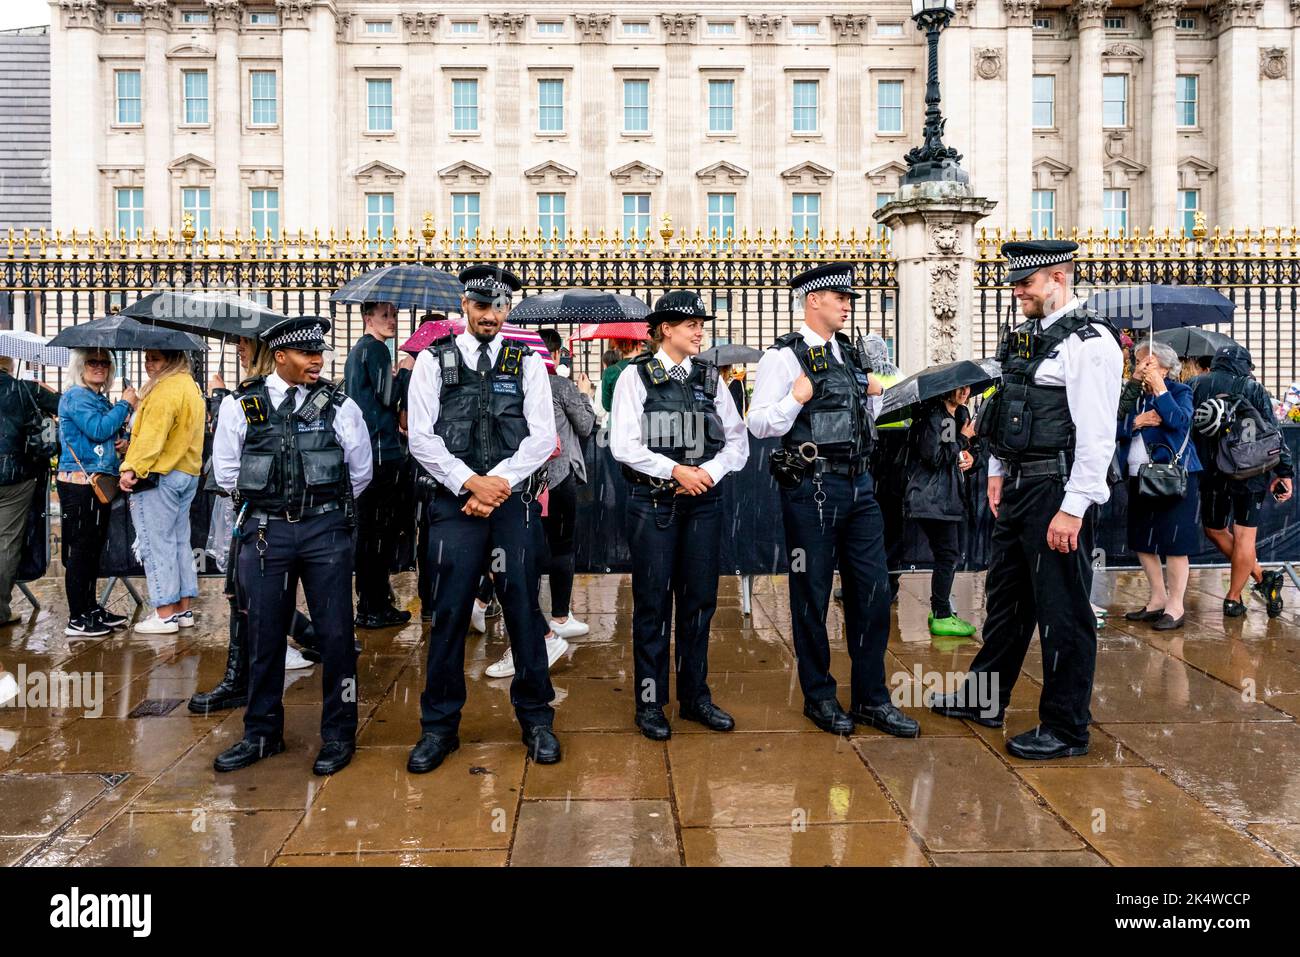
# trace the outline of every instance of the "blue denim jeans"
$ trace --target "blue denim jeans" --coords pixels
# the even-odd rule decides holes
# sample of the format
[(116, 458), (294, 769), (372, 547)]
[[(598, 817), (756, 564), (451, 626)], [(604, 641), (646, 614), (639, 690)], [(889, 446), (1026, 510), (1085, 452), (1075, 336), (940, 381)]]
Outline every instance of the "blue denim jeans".
[(190, 507), (197, 490), (199, 477), (175, 470), (160, 476), (157, 488), (129, 494), (129, 502), (132, 519), (139, 542), (141, 558), (147, 578), (150, 600), (154, 607), (178, 603), (179, 599), (198, 597), (198, 585), (194, 554), (191, 546)]

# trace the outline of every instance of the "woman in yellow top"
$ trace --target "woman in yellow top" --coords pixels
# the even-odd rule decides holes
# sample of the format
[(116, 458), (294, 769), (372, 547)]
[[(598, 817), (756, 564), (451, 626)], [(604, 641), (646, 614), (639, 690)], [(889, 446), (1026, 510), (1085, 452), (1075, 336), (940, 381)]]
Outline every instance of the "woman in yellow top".
[(195, 624), (189, 601), (198, 595), (197, 571), (191, 545), (189, 513), (199, 482), (206, 408), (197, 383), (193, 379), (188, 355), (183, 352), (146, 350), (145, 367), (149, 380), (140, 391), (140, 404), (133, 423), (131, 443), (120, 473), (120, 486), (130, 493), (130, 508), (155, 613), (135, 625), (135, 632), (167, 635)]

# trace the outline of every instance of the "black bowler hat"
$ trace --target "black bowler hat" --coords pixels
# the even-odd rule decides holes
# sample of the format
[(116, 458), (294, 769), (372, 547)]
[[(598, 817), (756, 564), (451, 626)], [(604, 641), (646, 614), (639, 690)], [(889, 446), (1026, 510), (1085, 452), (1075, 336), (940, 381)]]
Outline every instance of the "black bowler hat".
[(795, 293), (802, 295), (813, 292), (826, 291), (834, 291), (843, 293), (855, 299), (860, 298), (860, 294), (854, 291), (854, 273), (852, 265), (843, 263), (831, 263), (814, 267), (803, 272), (791, 279), (790, 284)]
[(522, 282), (516, 275), (503, 267), (492, 265), (478, 265), (465, 268), (458, 274), (458, 278), (465, 286), (465, 294), (467, 298), (480, 303), (494, 304), (501, 300), (510, 303), (514, 293), (522, 289)]
[(666, 293), (657, 300), (653, 309), (645, 318), (651, 329), (663, 322), (687, 319), (699, 319), (710, 322), (716, 317), (708, 312), (703, 299), (697, 292), (680, 290)]
[(1001, 253), (1007, 260), (1007, 284), (1013, 284), (1026, 278), (1039, 269), (1048, 266), (1072, 261), (1079, 244), (1069, 241), (1043, 240), (1008, 242), (1001, 245)]
[(330, 328), (331, 324), (328, 319), (317, 316), (302, 316), (287, 319), (277, 323), (261, 333), (259, 337), (271, 351), (282, 349), (292, 349), (309, 353), (321, 353), (331, 348), (325, 338), (325, 334)]

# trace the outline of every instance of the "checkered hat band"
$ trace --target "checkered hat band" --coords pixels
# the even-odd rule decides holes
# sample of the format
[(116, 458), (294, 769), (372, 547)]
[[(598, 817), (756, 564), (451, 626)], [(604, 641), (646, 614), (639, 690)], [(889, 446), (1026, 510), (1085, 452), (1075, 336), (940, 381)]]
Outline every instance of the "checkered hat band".
[(291, 330), (270, 340), (268, 346), (271, 350), (287, 347), (291, 348), (296, 344), (304, 343), (319, 344), (324, 343), (324, 331), (320, 324)]
[(476, 278), (467, 281), (465, 284), (467, 288), (478, 291), (497, 293), (505, 293), (511, 291), (508, 284), (488, 278)]
[(1007, 265), (1008, 270), (1016, 270), (1028, 268), (1037, 268), (1073, 260), (1073, 253), (1051, 253), (1049, 254), (1036, 254), (1009, 258)]
[(828, 287), (853, 287), (853, 274), (847, 273), (817, 277), (795, 288), (797, 292), (805, 293)]

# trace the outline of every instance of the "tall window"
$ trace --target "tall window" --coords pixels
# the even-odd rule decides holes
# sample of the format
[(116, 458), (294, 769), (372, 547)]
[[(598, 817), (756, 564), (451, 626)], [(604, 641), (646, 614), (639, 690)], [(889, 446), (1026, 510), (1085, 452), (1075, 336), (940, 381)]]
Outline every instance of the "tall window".
[(251, 189), (250, 194), (250, 223), (258, 239), (277, 236), (280, 232), (279, 221), (279, 198), (278, 189)]
[(1054, 75), (1034, 75), (1032, 83), (1033, 104), (1032, 109), (1032, 125), (1036, 128), (1051, 128), (1055, 126), (1054, 115)]
[(623, 193), (623, 236), (629, 238), (644, 239), (650, 227), (650, 193)]
[(1031, 200), (1031, 229), (1034, 236), (1041, 236), (1045, 231), (1048, 236), (1055, 236), (1055, 198), (1056, 194), (1054, 190), (1033, 190)]
[(648, 120), (649, 116), (648, 97), (649, 80), (641, 79), (623, 80), (623, 127), (625, 132), (648, 132)]
[(395, 232), (394, 194), (390, 192), (366, 194), (366, 234), (371, 237), (393, 237)]
[(1104, 190), (1103, 197), (1103, 227), (1114, 235), (1122, 230), (1127, 232), (1128, 224), (1129, 200), (1129, 191), (1125, 189)]
[(473, 239), (480, 225), (480, 193), (453, 193), (453, 235), (458, 239), (463, 235), (469, 239)]
[(185, 70), (183, 74), (184, 104), (184, 120), (186, 124), (205, 124), (209, 122), (208, 94), (208, 74), (206, 70)]
[(120, 124), (137, 124), (142, 122), (141, 97), (141, 75), (139, 70), (122, 70), (115, 73), (116, 87), (116, 122)]
[(275, 125), (278, 121), (277, 88), (277, 77), (274, 71), (252, 71), (250, 75), (251, 101), (251, 125)]
[(1179, 190), (1179, 217), (1184, 233), (1188, 237), (1192, 236), (1195, 225), (1195, 214), (1200, 208), (1200, 190)]
[(204, 231), (211, 229), (211, 201), (209, 188), (183, 188), (182, 193), (182, 215), (188, 214), (191, 218), (198, 237), (202, 238)]
[(561, 246), (567, 232), (566, 211), (566, 197), (564, 193), (538, 193), (538, 224), (539, 232), (548, 245), (553, 241)]
[(719, 240), (726, 240), (729, 229), (733, 238), (736, 232), (735, 225), (735, 209), (736, 193), (708, 193), (708, 233), (710, 237), (716, 236)]
[(1103, 77), (1103, 127), (1122, 127), (1127, 125), (1127, 110), (1128, 76), (1124, 74), (1108, 74)]
[(546, 132), (558, 132), (564, 130), (563, 115), (563, 79), (539, 79), (538, 84), (538, 130)]
[(794, 193), (792, 197), (792, 229), (796, 238), (801, 240), (806, 236), (810, 238), (816, 238), (820, 228), (820, 193)]
[(729, 133), (734, 131), (734, 90), (735, 84), (733, 80), (708, 80), (709, 133)]
[[(893, 200), (894, 196), (894, 192), (877, 192), (875, 200), (875, 207), (877, 210)], [(882, 223), (877, 225), (877, 234), (879, 237), (888, 238), (892, 235), (892, 230)]]
[(877, 132), (882, 133), (901, 133), (903, 129), (902, 100), (903, 86), (902, 80), (878, 80), (877, 85)]
[(453, 130), (461, 132), (478, 131), (478, 79), (453, 79)]
[(816, 132), (818, 128), (818, 106), (819, 80), (796, 80), (793, 84), (793, 131), (798, 132)]
[(143, 208), (143, 188), (119, 188), (115, 190), (116, 204), (116, 223), (119, 234), (124, 230), (128, 237), (134, 237), (137, 231), (144, 229)]
[(393, 84), (391, 79), (367, 79), (367, 129), (371, 132), (390, 132), (393, 128)]
[(1198, 123), (1198, 75), (1181, 75), (1176, 76), (1176, 122), (1179, 127), (1196, 127)]

